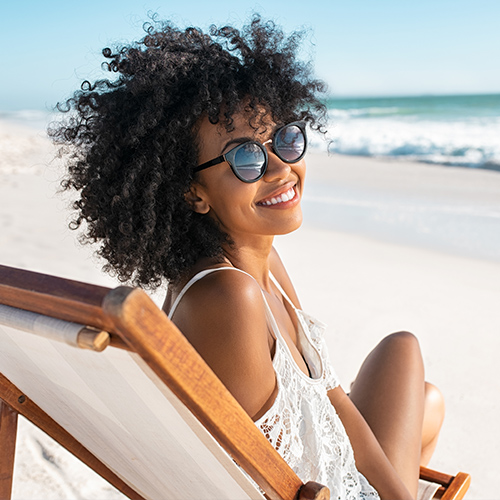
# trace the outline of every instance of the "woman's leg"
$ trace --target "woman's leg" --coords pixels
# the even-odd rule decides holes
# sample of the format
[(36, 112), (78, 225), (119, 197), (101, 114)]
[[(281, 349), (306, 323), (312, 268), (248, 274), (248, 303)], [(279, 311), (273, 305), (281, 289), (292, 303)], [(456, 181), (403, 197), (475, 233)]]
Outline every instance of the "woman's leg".
[(351, 389), (350, 395), (351, 399), (364, 417), (374, 433), (390, 461), (411, 493), (416, 497), (421, 456), (425, 390), (424, 371), (422, 358), (418, 341), (415, 336), (407, 332), (399, 332), (384, 338), (365, 360)]
[(428, 464), (437, 444), (439, 433), (444, 419), (445, 409), (444, 399), (438, 388), (432, 384), (426, 382), (425, 387), (425, 399), (424, 414), (422, 434), (422, 443), (421, 460), (420, 464), (424, 466)]

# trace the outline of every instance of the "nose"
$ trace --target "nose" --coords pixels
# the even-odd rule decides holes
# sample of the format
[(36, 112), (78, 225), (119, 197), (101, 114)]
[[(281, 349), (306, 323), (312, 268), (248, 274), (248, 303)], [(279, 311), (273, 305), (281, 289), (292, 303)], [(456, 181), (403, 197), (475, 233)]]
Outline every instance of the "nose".
[(264, 179), (269, 182), (279, 180), (283, 180), (288, 178), (291, 170), (291, 165), (287, 163), (282, 160), (272, 151), (268, 151), (268, 164)]

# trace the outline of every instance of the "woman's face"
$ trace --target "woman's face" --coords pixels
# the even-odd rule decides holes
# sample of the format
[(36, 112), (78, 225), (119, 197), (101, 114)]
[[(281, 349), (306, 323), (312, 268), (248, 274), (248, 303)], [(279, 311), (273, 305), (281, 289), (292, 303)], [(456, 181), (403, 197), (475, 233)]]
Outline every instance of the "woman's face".
[[(237, 178), (226, 161), (199, 172), (188, 197), (195, 211), (208, 214), (220, 223), (222, 230), (228, 234), (235, 243), (249, 237), (270, 236), (288, 233), (298, 228), (302, 221), (302, 213), (300, 204), (305, 178), (305, 163), (304, 158), (296, 163), (286, 163), (276, 156), (270, 143), (266, 145), (268, 153), (268, 166), (263, 178), (253, 183), (245, 183)], [(256, 123), (259, 127), (257, 131), (248, 123), (249, 115), (243, 112), (233, 116), (234, 128), (233, 132), (227, 132), (224, 126), (219, 124), (211, 124), (207, 117), (201, 121), (198, 133), (199, 145), (199, 165), (223, 154), (242, 142), (253, 140), (262, 143), (272, 138), (276, 129), (284, 124), (276, 125), (267, 114), (262, 113)]]

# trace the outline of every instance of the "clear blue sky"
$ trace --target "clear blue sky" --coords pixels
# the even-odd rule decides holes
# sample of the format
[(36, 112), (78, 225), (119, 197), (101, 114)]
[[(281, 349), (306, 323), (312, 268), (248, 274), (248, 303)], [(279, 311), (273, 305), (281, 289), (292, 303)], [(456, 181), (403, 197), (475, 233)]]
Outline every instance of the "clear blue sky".
[(310, 30), (304, 53), (313, 57), (317, 76), (326, 80), (333, 95), (401, 95), (479, 93), (500, 93), (500, 0), (275, 0), (264, 2), (245, 0), (179, 0), (175, 2), (142, 0), (109, 0), (78, 2), (71, 0), (3, 0), (0, 6), (0, 39), (2, 50), (0, 56), (0, 110), (49, 108), (56, 102), (68, 96), (83, 78), (96, 76), (102, 58), (100, 52), (103, 47), (118, 41), (131, 41), (143, 37), (142, 24), (150, 10), (181, 26), (194, 25), (206, 29), (211, 23), (222, 24), (229, 22), (239, 26), (255, 11), (274, 20), (288, 31), (303, 27)]

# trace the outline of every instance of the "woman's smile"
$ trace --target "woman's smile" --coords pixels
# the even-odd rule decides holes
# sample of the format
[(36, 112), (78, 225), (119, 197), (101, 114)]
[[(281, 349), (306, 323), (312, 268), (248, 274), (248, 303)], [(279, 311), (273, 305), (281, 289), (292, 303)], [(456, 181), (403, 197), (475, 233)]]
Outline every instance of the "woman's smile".
[(258, 202), (257, 203), (258, 206), (262, 206), (268, 208), (286, 209), (296, 205), (300, 201), (300, 197), (296, 188), (296, 185), (289, 188), (285, 187), (285, 191), (281, 190)]

